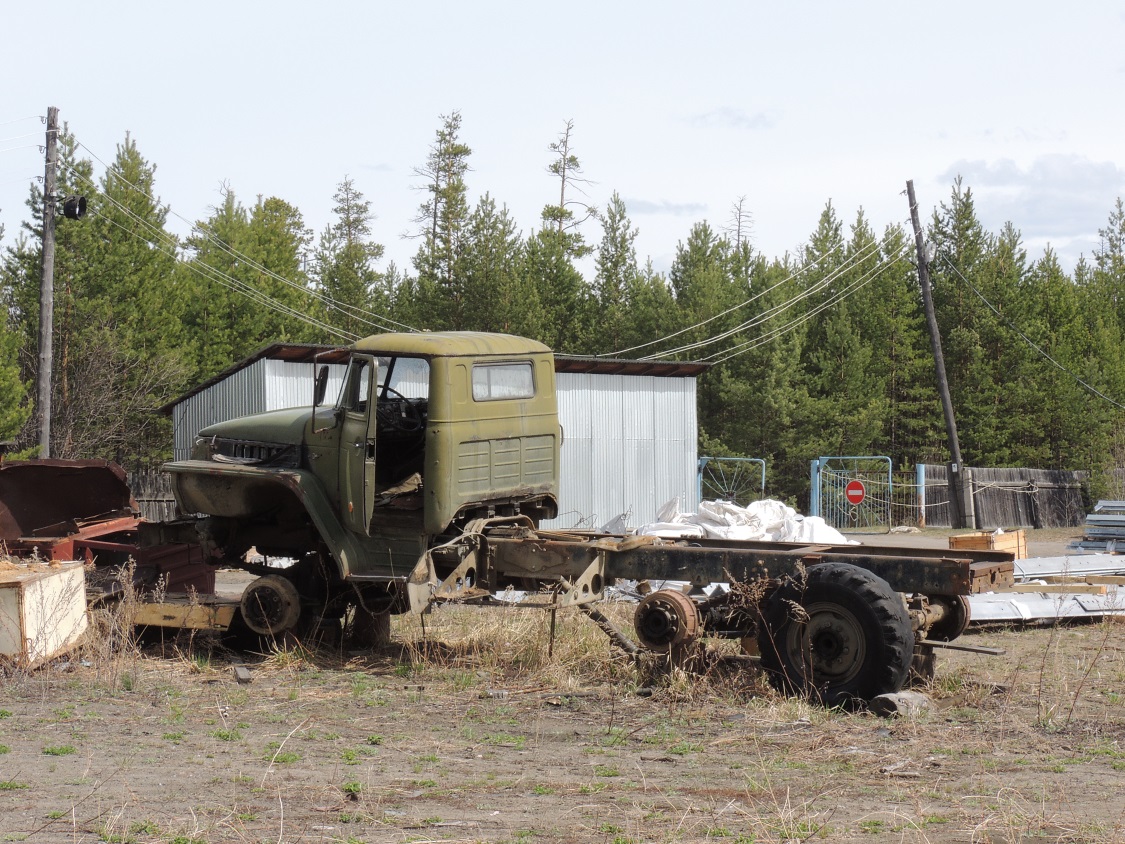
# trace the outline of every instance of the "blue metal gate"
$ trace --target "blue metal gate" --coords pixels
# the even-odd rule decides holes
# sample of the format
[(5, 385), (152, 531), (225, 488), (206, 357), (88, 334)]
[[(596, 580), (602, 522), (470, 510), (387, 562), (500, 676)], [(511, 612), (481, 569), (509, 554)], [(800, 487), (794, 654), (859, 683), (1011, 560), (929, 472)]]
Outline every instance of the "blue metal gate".
[(817, 458), (811, 462), (811, 476), (810, 515), (820, 516), (830, 525), (842, 531), (888, 532), (893, 524), (892, 515), (893, 487), (891, 458), (883, 456), (834, 456)]

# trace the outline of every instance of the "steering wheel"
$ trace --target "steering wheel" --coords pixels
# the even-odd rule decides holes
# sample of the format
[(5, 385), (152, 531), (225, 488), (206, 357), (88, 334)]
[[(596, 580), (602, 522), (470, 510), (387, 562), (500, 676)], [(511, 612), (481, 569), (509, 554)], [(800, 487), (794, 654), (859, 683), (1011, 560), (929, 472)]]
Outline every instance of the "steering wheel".
[[(418, 408), (397, 390), (385, 385), (381, 389), (381, 393), (376, 403), (376, 416), (380, 425), (387, 429), (405, 433), (411, 433), (419, 431), (424, 427), (424, 421)], [(395, 401), (390, 402), (386, 400), (389, 394)]]

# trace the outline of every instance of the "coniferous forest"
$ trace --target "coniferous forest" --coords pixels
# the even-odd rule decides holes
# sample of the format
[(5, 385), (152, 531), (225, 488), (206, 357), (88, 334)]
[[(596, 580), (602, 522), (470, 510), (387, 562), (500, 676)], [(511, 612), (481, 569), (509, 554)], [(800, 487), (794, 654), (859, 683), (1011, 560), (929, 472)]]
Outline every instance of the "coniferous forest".
[[(728, 219), (696, 222), (684, 231), (667, 274), (637, 257), (628, 209), (616, 193), (604, 208), (582, 203), (582, 165), (573, 152), (573, 126), (567, 122), (544, 163), (558, 181), (538, 221), (516, 221), (484, 185), (469, 185), (471, 154), (456, 113), (444, 117), (414, 173), (423, 198), (412, 226), (418, 249), (409, 267), (386, 262), (369, 226), (377, 210), (347, 175), (335, 186), (333, 220), (321, 233), (309, 231), (299, 209), (275, 196), (246, 203), (228, 186), (218, 207), (184, 239), (168, 232), (169, 208), (156, 200), (155, 166), (128, 135), (100, 176), (74, 134), (60, 135), (59, 195), (85, 194), (91, 212), (56, 227), (52, 457), (114, 459), (131, 468), (156, 466), (171, 454), (171, 423), (154, 410), (271, 341), (344, 344), (386, 330), (484, 330), (529, 335), (564, 353), (712, 362), (699, 384), (700, 454), (765, 458), (771, 496), (800, 500), (807, 489), (808, 460), (821, 455), (890, 455), (897, 466), (948, 461), (946, 437), (919, 291), (913, 232), (864, 218), (843, 219), (832, 205), (810, 210), (810, 235), (798, 253), (770, 257), (755, 250), (746, 200), (735, 202)], [(1125, 456), (1125, 206), (1109, 207), (1098, 249), (1068, 274), (1051, 251), (1028, 256), (1016, 220), (991, 233), (977, 218), (971, 186), (958, 181), (923, 223), (934, 253), (930, 272), (963, 455), (968, 465), (1087, 469), (1099, 495)], [(33, 455), (43, 190), (33, 183), (21, 231), (1, 233), (0, 288), (6, 319), (0, 323), (0, 436), (18, 454)]]

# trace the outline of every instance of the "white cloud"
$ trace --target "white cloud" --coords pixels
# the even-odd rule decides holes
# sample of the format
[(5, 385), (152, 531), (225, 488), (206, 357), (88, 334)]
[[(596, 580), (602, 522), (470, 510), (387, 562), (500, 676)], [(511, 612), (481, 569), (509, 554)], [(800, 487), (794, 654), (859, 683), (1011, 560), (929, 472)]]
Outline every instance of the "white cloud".
[(1064, 265), (1072, 267), (1081, 252), (1088, 254), (1098, 240), (1097, 231), (1105, 225), (1117, 197), (1125, 195), (1125, 169), (1110, 161), (1094, 161), (1079, 155), (1052, 154), (1039, 157), (1024, 167), (1009, 159), (960, 161), (949, 168), (944, 177), (950, 182), (960, 174), (965, 186), (972, 189), (978, 215), (987, 229), (996, 233), (1004, 222), (1012, 222), (1023, 235), (1031, 257), (1048, 242), (1058, 252)]
[(707, 206), (701, 203), (675, 203), (664, 200), (656, 201), (633, 198), (625, 198), (624, 200), (628, 213), (638, 215), (661, 214), (676, 216), (701, 216), (706, 214)]

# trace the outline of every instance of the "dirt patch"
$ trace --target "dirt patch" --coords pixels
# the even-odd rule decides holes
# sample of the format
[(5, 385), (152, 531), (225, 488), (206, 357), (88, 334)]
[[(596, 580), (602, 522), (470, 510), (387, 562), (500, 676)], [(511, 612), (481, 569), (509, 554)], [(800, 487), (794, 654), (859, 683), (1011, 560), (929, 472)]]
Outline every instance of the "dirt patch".
[[(385, 841), (640, 842), (916, 841), (920, 842), (1125, 841), (1121, 784), (1125, 777), (1125, 624), (1110, 622), (1063, 627), (983, 629), (964, 637), (966, 643), (1007, 649), (1005, 658), (943, 653), (932, 690), (936, 708), (913, 719), (884, 720), (869, 714), (832, 712), (772, 693), (753, 669), (701, 679), (675, 674), (652, 685), (611, 651), (589, 622), (574, 613), (560, 613), (553, 658), (547, 659), (545, 615), (457, 608), (427, 617), (425, 636), (414, 618), (395, 619), (399, 644), (377, 654), (311, 653), (296, 646), (250, 660), (200, 639), (109, 654), (98, 646), (42, 671), (5, 677), (0, 706), (0, 839), (87, 842), (381, 842)], [(239, 685), (230, 668), (247, 661), (253, 682)]]

